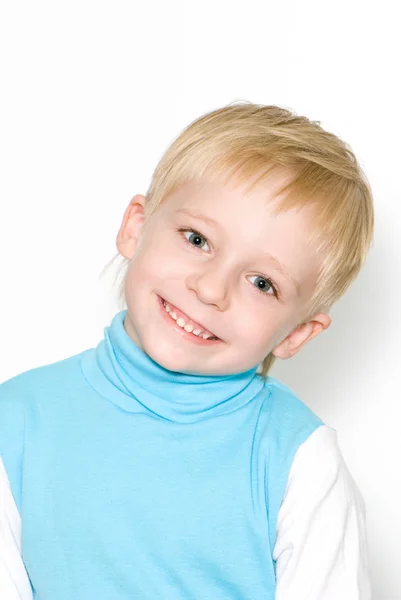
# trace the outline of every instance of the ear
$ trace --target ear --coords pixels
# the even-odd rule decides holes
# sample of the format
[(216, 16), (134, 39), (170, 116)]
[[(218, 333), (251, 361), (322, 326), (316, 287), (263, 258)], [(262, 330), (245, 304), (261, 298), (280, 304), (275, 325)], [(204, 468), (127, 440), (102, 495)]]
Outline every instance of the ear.
[(116, 240), (116, 245), (118, 250), (121, 255), (130, 260), (132, 259), (138, 246), (140, 236), (144, 223), (144, 204), (147, 198), (139, 193), (133, 197), (125, 211), (121, 225)]
[(328, 314), (318, 313), (312, 317), (309, 321), (303, 323), (297, 327), (277, 346), (271, 351), (274, 356), (283, 359), (288, 359), (297, 353), (303, 345), (329, 327), (331, 323), (331, 319)]

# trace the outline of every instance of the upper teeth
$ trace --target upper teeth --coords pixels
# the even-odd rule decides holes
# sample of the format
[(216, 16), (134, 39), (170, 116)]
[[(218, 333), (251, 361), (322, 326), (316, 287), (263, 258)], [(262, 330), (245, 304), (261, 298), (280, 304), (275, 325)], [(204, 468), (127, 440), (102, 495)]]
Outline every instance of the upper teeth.
[(200, 329), (194, 329), (192, 325), (186, 323), (182, 317), (177, 318), (177, 314), (173, 311), (171, 306), (170, 306), (165, 302), (163, 302), (165, 309), (181, 328), (183, 328), (188, 332), (193, 333), (194, 335), (203, 337), (203, 339), (208, 339), (214, 336), (204, 332)]

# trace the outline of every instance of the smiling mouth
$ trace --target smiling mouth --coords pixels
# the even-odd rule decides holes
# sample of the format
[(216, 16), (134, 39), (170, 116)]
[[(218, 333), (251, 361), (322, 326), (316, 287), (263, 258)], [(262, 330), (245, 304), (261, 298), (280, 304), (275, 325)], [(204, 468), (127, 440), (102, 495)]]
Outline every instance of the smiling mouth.
[[(174, 320), (180, 326), (184, 328), (187, 332), (192, 334), (202, 339), (209, 341), (221, 341), (220, 339), (205, 328), (200, 324), (191, 319), (182, 311), (170, 303), (165, 300), (164, 298), (160, 297), (161, 302), (165, 310), (172, 320)], [(182, 323), (178, 323), (181, 318)], [(166, 304), (169, 308), (167, 310)], [(181, 324), (185, 322), (185, 325)], [(188, 326), (191, 329), (187, 329)]]

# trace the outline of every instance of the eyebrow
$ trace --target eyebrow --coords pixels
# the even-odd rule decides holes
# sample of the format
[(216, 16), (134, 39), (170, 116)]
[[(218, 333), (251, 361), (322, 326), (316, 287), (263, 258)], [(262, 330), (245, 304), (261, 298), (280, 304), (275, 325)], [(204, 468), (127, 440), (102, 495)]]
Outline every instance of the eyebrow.
[(214, 227), (220, 227), (220, 224), (218, 223), (213, 219), (209, 217), (207, 217), (198, 212), (194, 210), (186, 209), (180, 209), (175, 212), (179, 213), (202, 220), (209, 225), (213, 226)]
[[(278, 259), (268, 253), (264, 253), (263, 256), (267, 257), (275, 266), (278, 271), (288, 280), (292, 283), (296, 290), (298, 297), (300, 296), (300, 285), (298, 281), (293, 277), (289, 274), (282, 264), (278, 260)], [(213, 227), (220, 227), (220, 224), (213, 219), (202, 214), (194, 210), (186, 209), (181, 209), (177, 210), (177, 214), (183, 214), (203, 221), (207, 224)]]

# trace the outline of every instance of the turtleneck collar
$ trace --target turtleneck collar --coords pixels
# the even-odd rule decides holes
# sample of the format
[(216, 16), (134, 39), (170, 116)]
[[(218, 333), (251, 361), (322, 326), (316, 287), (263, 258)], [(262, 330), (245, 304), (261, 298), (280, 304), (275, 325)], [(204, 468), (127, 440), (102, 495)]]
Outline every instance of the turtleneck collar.
[(96, 348), (86, 351), (83, 356), (82, 363), (84, 374), (91, 386), (102, 395), (129, 412), (146, 412), (163, 419), (182, 423), (198, 421), (231, 412), (246, 404), (254, 398), (265, 384), (264, 379), (256, 373), (257, 367), (237, 374), (225, 375), (207, 375), (187, 374), (168, 370), (156, 362), (129, 337), (124, 327), (124, 321), (127, 311), (123, 310), (115, 315), (109, 327), (104, 329), (104, 338)]

